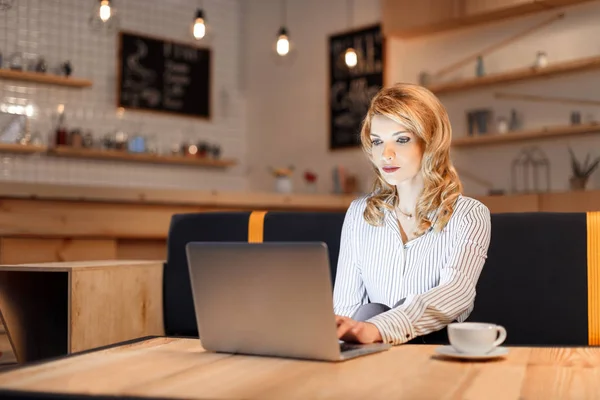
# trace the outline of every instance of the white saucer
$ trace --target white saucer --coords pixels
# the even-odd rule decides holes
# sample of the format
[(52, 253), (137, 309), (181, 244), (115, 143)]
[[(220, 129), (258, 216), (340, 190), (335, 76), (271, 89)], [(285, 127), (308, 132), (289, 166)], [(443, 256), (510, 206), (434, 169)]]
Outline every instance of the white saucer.
[(500, 346), (491, 351), (487, 353), (463, 353), (459, 352), (449, 345), (436, 348), (436, 353), (449, 357), (461, 359), (483, 360), (496, 358), (504, 356), (508, 354), (508, 348)]

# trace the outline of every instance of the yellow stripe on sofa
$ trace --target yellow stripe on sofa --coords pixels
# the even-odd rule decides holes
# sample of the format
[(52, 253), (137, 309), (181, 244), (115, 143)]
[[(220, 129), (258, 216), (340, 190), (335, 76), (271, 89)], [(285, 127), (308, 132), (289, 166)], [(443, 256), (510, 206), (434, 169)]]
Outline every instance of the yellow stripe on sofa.
[(589, 345), (600, 345), (600, 212), (587, 212), (587, 239), (588, 291), (588, 338)]
[(263, 242), (264, 230), (264, 221), (267, 211), (253, 211), (250, 215), (249, 219), (248, 230), (248, 243), (258, 243)]

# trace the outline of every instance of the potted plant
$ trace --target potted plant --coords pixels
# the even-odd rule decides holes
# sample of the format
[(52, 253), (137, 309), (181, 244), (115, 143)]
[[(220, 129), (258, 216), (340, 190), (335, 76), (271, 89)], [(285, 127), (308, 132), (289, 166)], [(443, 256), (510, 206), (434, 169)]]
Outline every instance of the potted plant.
[(572, 190), (585, 190), (587, 183), (588, 179), (598, 166), (600, 162), (600, 157), (598, 157), (590, 163), (590, 157), (589, 152), (583, 164), (583, 165), (578, 161), (573, 152), (569, 146), (569, 151), (571, 156), (572, 172), (572, 176), (570, 179), (570, 186)]
[(270, 167), (268, 168), (271, 173), (275, 178), (275, 188), (276, 192), (283, 193), (288, 193), (292, 192), (292, 182), (291, 177), (294, 170), (294, 166), (290, 166), (287, 168), (276, 168)]

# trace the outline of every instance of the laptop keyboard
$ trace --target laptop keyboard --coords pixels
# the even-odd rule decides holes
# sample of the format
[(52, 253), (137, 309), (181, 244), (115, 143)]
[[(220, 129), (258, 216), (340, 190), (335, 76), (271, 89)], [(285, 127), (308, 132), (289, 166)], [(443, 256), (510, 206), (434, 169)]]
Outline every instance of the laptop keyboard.
[(343, 352), (352, 350), (359, 349), (363, 347), (361, 344), (357, 344), (342, 342), (344, 343), (340, 343), (340, 352)]

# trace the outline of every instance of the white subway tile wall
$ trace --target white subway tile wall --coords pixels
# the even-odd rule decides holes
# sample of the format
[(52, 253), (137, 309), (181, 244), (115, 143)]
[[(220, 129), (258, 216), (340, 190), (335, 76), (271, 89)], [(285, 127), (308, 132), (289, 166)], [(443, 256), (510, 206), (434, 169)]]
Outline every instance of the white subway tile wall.
[[(141, 187), (231, 190), (243, 190), (247, 188), (245, 104), (240, 88), (240, 11), (238, 0), (116, 0), (115, 4), (121, 29), (168, 39), (193, 43), (190, 28), (197, 6), (202, 5), (214, 34), (207, 46), (211, 48), (213, 57), (211, 105), (212, 115), (210, 120), (171, 115), (126, 110), (121, 125), (129, 134), (140, 133), (154, 137), (160, 149), (166, 151), (176, 142), (205, 140), (221, 146), (223, 158), (235, 159), (240, 163), (226, 170), (187, 166), (143, 164), (115, 161), (53, 158), (42, 155), (24, 155), (0, 154), (0, 181), (11, 181)], [(35, 106), (31, 121), (31, 131), (40, 133), (45, 141), (52, 140), (58, 104), (64, 104), (68, 127), (91, 130), (96, 141), (120, 126), (117, 117), (117, 93), (118, 31), (100, 32), (91, 29), (89, 20), (95, 0), (15, 0), (11, 9), (0, 12), (0, 50), (4, 69), (13, 53), (21, 52), (26, 60), (43, 56), (51, 70), (68, 60), (72, 63), (74, 77), (89, 79), (94, 83), (91, 88), (71, 88), (0, 79), (0, 102)]]

